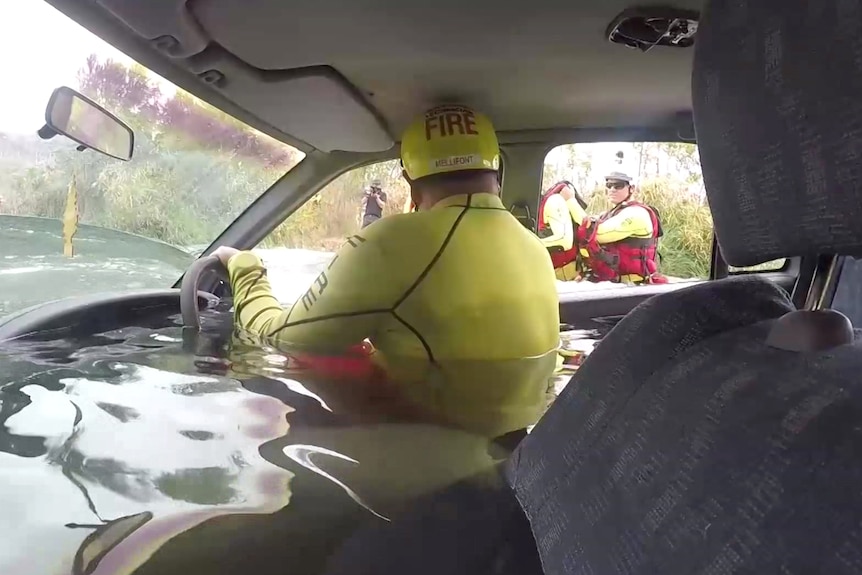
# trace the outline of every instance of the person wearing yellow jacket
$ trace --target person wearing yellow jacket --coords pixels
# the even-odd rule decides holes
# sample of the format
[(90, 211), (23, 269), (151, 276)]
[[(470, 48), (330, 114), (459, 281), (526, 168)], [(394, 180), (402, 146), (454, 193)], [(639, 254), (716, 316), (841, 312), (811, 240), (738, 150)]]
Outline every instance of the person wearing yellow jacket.
[(262, 260), (252, 253), (221, 247), (215, 252), (228, 269), (234, 298), (235, 324), (285, 351), (300, 350), (337, 354), (368, 339), (374, 348), (371, 360), (412, 406), (444, 423), (491, 439), (533, 425), (546, 406), (548, 383), (556, 365), (559, 336), (559, 313), (554, 271), (543, 244), (505, 209), (499, 196), (500, 153), (493, 126), (485, 116), (464, 106), (446, 105), (429, 110), (406, 129), (400, 146), (404, 175), (417, 211), (388, 217), (352, 236), (298, 301), (284, 308), (273, 296)]
[(560, 181), (544, 192), (540, 201), (538, 213), (538, 235), (548, 251), (558, 280), (563, 281), (576, 281), (582, 279), (577, 260), (578, 256), (578, 247), (576, 243), (576, 227), (567, 204), (567, 197), (571, 197), (576, 202), (577, 193), (571, 183), (567, 181)]
[(552, 194), (547, 198), (542, 211), (542, 224), (548, 228), (550, 233), (540, 237), (543, 244), (549, 249), (558, 248), (565, 250), (571, 249), (574, 243), (575, 236), (573, 223), (565, 199), (559, 194)]
[(564, 190), (560, 193), (564, 198), (573, 221), (578, 224), (577, 243), (591, 275), (592, 281), (609, 281), (633, 284), (654, 283), (666, 283), (666, 278), (657, 272), (657, 242), (662, 233), (659, 215), (654, 208), (633, 199), (632, 178), (623, 172), (612, 172), (605, 177), (609, 198), (614, 205), (612, 209), (597, 217), (589, 217), (571, 191)]

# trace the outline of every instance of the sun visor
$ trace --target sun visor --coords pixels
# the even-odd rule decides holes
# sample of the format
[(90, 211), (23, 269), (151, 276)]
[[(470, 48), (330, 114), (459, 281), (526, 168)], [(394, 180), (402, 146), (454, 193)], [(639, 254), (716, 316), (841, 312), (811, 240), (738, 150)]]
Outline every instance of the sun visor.
[[(331, 66), (313, 66), (287, 70), (263, 70), (249, 65), (213, 41), (188, 9), (185, 0), (97, 0), (97, 4), (146, 40), (161, 57), (195, 75), (199, 81), (268, 126), (325, 152), (338, 151), (375, 152), (391, 149), (395, 142), (385, 124), (356, 87)], [(194, 86), (184, 85), (185, 89), (195, 93)]]
[(250, 67), (222, 50), (209, 48), (205, 59), (195, 58), (190, 64), (201, 79), (208, 83), (237, 105), (249, 111), (266, 123), (323, 151), (377, 152), (389, 149), (394, 145), (394, 141), (372, 109), (364, 102), (356, 89), (333, 68), (326, 66), (319, 66), (286, 71), (263, 71)]

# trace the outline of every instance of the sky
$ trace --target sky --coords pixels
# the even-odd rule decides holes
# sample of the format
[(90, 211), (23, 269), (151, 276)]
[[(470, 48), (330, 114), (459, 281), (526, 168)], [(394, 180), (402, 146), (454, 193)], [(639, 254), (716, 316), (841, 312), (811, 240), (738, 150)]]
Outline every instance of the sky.
[[(588, 148), (592, 153), (592, 170), (588, 177), (596, 182), (602, 181), (607, 174), (613, 171), (621, 171), (631, 176), (636, 177), (638, 170), (638, 156), (631, 143), (621, 142), (600, 142), (602, 143), (578, 144), (579, 148), (585, 152)], [(565, 147), (561, 146), (551, 150), (546, 158), (546, 163), (561, 167), (565, 166), (567, 160)], [(621, 165), (616, 155), (618, 151), (622, 151), (624, 155)]]
[(0, 69), (2, 76), (0, 87), (0, 132), (33, 133), (44, 124), (45, 107), (53, 90), (63, 84), (77, 89), (76, 75), (90, 54), (131, 63), (129, 58), (64, 15), (42, 0), (0, 0)]

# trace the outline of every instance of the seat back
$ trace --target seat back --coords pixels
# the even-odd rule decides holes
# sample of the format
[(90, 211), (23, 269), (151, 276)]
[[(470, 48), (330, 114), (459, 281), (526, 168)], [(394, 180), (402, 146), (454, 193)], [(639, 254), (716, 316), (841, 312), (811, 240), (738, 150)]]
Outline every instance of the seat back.
[[(745, 277), (706, 283), (652, 298), (636, 308), (603, 339), (544, 417), (508, 461), (507, 476), (531, 524), (545, 573), (856, 573), (862, 567), (862, 367), (862, 350), (846, 317), (814, 303), (806, 310), (795, 310), (785, 292), (764, 279)], [(862, 2), (837, 0), (711, 0), (704, 8), (695, 45), (693, 105), (705, 183), (722, 253), (730, 265), (746, 266), (781, 257), (822, 254), (859, 254), (862, 249), (862, 99), (857, 99), (862, 78), (857, 62), (862, 54)]]
[(755, 278), (734, 278), (655, 297), (638, 307), (610, 332), (574, 377), (558, 400), (509, 461), (508, 477), (530, 521), (546, 573), (687, 573), (719, 571), (733, 564), (744, 566), (741, 572), (777, 573), (791, 566), (799, 572), (842, 572), (841, 563), (858, 552), (858, 532), (851, 528), (862, 520), (862, 426), (862, 385), (848, 386), (862, 367), (862, 352), (856, 344), (806, 354), (778, 349), (766, 343), (776, 320), (793, 309), (785, 294), (769, 282)]

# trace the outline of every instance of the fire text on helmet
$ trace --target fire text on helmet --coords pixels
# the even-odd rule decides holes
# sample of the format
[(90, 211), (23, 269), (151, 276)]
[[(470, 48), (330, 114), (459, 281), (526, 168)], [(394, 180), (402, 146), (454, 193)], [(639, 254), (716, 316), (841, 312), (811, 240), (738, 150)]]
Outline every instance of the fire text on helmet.
[(437, 137), (446, 137), (454, 135), (477, 135), (475, 115), (473, 111), (462, 107), (444, 107), (440, 108), (436, 108), (428, 112), (425, 117), (425, 130), (426, 140), (430, 140)]

